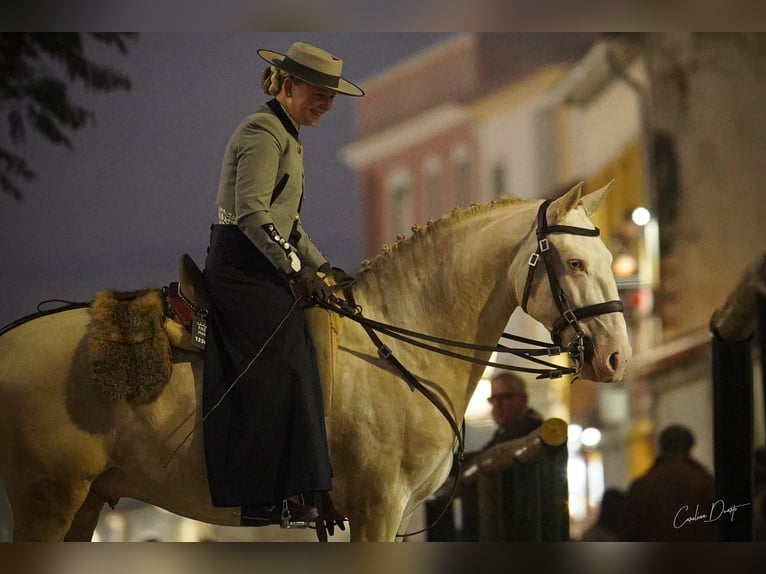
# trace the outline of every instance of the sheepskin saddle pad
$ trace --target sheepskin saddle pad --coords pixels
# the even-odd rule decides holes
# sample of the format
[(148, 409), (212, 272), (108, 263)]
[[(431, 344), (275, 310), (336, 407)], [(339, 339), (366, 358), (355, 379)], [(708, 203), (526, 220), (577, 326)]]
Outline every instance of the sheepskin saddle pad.
[(149, 402), (159, 394), (169, 379), (172, 366), (171, 351), (168, 337), (163, 327), (164, 315), (163, 299), (158, 288), (139, 291), (101, 291), (97, 293), (91, 308), (91, 319), (87, 340), (89, 367), (95, 386), (101, 395), (112, 401), (121, 400), (140, 403)]

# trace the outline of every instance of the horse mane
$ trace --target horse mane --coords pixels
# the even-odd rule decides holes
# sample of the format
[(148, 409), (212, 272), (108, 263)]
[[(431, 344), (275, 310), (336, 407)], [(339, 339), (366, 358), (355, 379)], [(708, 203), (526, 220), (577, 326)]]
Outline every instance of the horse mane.
[(456, 206), (447, 215), (435, 220), (429, 220), (424, 228), (417, 224), (412, 225), (412, 233), (408, 238), (401, 234), (397, 236), (396, 242), (391, 246), (384, 244), (380, 253), (372, 258), (364, 259), (361, 263), (360, 277), (371, 272), (381, 272), (388, 268), (392, 263), (411, 258), (421, 249), (424, 244), (431, 243), (445, 232), (466, 220), (499, 208), (526, 203), (530, 201), (516, 196), (505, 196), (505, 197), (482, 204), (474, 202), (466, 209)]

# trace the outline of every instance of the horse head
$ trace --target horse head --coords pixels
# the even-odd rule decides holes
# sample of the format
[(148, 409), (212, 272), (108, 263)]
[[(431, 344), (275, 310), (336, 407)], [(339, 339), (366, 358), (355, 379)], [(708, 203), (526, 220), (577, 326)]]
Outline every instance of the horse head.
[(598, 231), (590, 221), (590, 217), (599, 207), (611, 189), (611, 183), (588, 195), (582, 195), (582, 184), (577, 185), (554, 201), (541, 203), (534, 227), (521, 248), (522, 253), (530, 252), (530, 257), (518, 257), (511, 269), (514, 291), (524, 310), (550, 331), (555, 342), (569, 349), (571, 355), (579, 365), (581, 378), (601, 382), (621, 381), (632, 352), (616, 284), (611, 267), (612, 255), (598, 235)]

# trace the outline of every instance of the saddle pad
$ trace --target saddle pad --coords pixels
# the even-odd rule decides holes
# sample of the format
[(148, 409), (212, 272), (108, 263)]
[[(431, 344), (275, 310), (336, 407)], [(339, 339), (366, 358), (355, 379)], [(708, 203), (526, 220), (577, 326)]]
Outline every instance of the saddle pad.
[(132, 402), (149, 402), (157, 396), (168, 381), (172, 369), (170, 345), (163, 326), (163, 305), (158, 289), (132, 292), (99, 291), (91, 307), (91, 320), (87, 336), (88, 362), (93, 381), (100, 394), (110, 400), (126, 400)]

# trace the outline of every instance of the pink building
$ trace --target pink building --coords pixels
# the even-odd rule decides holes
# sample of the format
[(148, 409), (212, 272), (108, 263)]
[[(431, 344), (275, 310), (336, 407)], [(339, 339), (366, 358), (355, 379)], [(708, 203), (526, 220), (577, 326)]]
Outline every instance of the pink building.
[[(483, 202), (508, 193), (524, 194), (514, 189), (503, 161), (490, 164), (488, 157), (498, 155), (489, 149), (481, 126), (493, 121), (492, 114), (486, 115), (487, 102), (545, 69), (577, 61), (593, 43), (595, 34), (462, 34), (395, 66), (363, 83), (367, 95), (355, 102), (357, 115), (357, 140), (343, 151), (344, 160), (358, 172), (361, 188), (363, 255), (368, 257), (378, 252), (383, 244), (393, 242), (399, 234), (408, 235), (413, 224), (422, 225), (447, 213), (455, 206), (466, 206), (474, 201)], [(545, 114), (538, 114), (540, 120), (530, 128), (540, 132), (550, 131), (549, 146), (533, 146), (538, 154), (549, 153), (555, 146), (555, 122), (545, 120)], [(559, 183), (555, 169), (544, 170), (535, 165), (523, 168), (530, 172), (550, 174), (531, 195), (547, 194)], [(526, 134), (507, 133), (504, 137), (530, 141)], [(555, 167), (556, 159), (553, 153), (547, 162)]]

